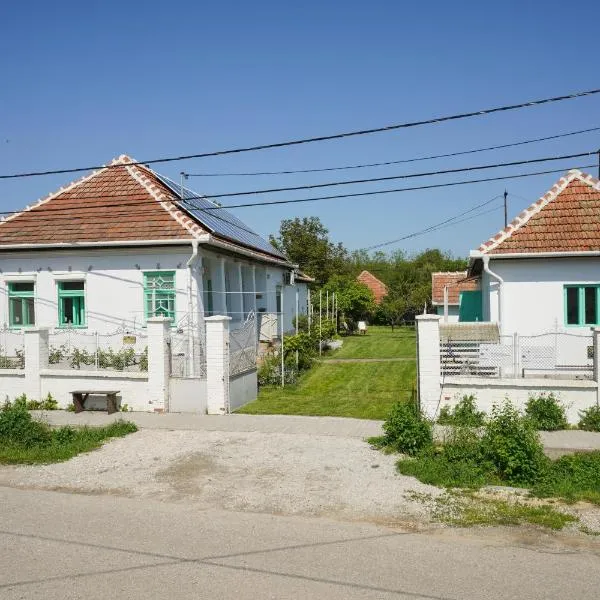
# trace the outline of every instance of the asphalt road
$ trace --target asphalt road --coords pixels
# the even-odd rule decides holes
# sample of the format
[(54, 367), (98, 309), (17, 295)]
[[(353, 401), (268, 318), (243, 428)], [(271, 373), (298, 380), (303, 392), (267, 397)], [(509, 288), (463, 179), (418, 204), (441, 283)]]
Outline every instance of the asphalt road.
[(442, 531), (412, 532), (365, 524), (308, 518), (209, 510), (202, 511), (184, 504), (109, 496), (90, 496), (0, 487), (0, 597), (4, 600), (42, 599), (46, 600), (123, 598), (132, 599), (288, 599), (462, 599), (597, 599), (600, 595), (600, 542), (584, 538), (561, 538), (538, 532), (510, 531)]

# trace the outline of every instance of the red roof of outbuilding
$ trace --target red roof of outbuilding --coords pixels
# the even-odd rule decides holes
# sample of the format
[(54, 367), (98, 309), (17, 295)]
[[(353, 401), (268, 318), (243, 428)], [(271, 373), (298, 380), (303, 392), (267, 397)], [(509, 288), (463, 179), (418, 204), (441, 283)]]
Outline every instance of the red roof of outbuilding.
[(437, 305), (444, 305), (444, 288), (448, 286), (448, 305), (459, 305), (460, 291), (473, 291), (478, 289), (479, 284), (477, 280), (471, 279), (466, 279), (467, 275), (466, 271), (458, 272), (440, 272), (432, 273), (432, 304)]
[(517, 216), (508, 226), (479, 247), (479, 252), (490, 255), (522, 253), (564, 253), (600, 251), (600, 181), (574, 168), (563, 177), (544, 195)]
[(388, 293), (387, 286), (368, 271), (364, 270), (357, 276), (357, 281), (367, 286), (373, 293), (376, 303), (379, 304), (382, 300)]

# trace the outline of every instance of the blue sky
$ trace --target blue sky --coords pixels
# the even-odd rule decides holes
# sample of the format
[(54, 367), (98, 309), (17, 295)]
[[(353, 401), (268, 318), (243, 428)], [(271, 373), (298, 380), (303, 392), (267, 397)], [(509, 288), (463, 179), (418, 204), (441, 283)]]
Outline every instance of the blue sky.
[[(600, 16), (600, 3), (584, 0), (573, 7), (557, 1), (484, 3), (435, 1), (420, 3), (389, 1), (274, 2), (144, 2), (68, 2), (11, 3), (3, 7), (0, 28), (3, 84), (0, 88), (0, 173), (101, 164), (124, 152), (140, 160), (366, 128), (507, 104), (600, 87), (596, 37), (592, 25)], [(553, 105), (455, 122), (297, 147), (163, 165), (156, 169), (177, 179), (181, 170), (197, 173), (314, 168), (402, 159), (506, 143), (600, 125), (600, 95)], [(276, 231), (282, 218), (317, 215), (330, 230), (332, 238), (353, 250), (396, 238), (446, 219), (509, 189), (511, 217), (547, 190), (559, 175), (548, 175), (519, 180), (297, 205), (236, 209), (236, 215), (264, 235)], [(457, 158), (344, 172), (244, 178), (195, 178), (189, 186), (207, 194), (407, 173), (589, 151), (600, 147), (600, 131), (571, 138)], [(502, 226), (501, 210), (388, 248), (412, 251), (438, 246), (462, 256)], [(71, 181), (72, 177), (61, 175), (0, 182), (0, 210), (16, 209)], [(327, 192), (355, 192), (403, 186), (391, 182), (340, 187)], [(411, 184), (429, 184), (477, 177), (469, 174), (411, 180)], [(481, 177), (552, 168), (534, 166), (484, 171)], [(318, 190), (255, 197), (262, 200), (322, 195)], [(558, 169), (597, 162), (593, 159), (551, 164)]]

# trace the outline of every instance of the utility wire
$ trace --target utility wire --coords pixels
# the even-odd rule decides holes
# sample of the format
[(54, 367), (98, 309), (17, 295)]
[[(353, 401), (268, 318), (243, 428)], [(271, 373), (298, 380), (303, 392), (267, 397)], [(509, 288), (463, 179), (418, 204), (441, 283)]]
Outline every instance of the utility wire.
[[(146, 165), (226, 155), (278, 148), (359, 136), (451, 121), (526, 108), (594, 95), (600, 93), (600, 88), (585, 91), (509, 105), (502, 106), (428, 119), (373, 128), (320, 136), (252, 146), (243, 147), (188, 155), (184, 155), (134, 162), (128, 164)], [(34, 171), (10, 174), (1, 174), (0, 179), (9, 179), (78, 172), (104, 168), (112, 168), (117, 165), (104, 165), (41, 171)]]
[(450, 174), (513, 166), (579, 158), (585, 157), (597, 154), (597, 151), (591, 151), (582, 153), (524, 160), (490, 164), (433, 171), (413, 173), (381, 177), (329, 182), (317, 184), (262, 189), (247, 191), (222, 193), (220, 194), (209, 194), (208, 197), (213, 198), (218, 198), (265, 194), (310, 189), (386, 181)]
[[(451, 187), (478, 183), (516, 179), (559, 173), (564, 173), (565, 168), (548, 170), (476, 179), (408, 187), (324, 196), (262, 202), (245, 203), (220, 207), (193, 208), (203, 211), (217, 211), (223, 209), (257, 207), (281, 204), (289, 204), (369, 196)], [(122, 208), (126, 209), (132, 206), (141, 206), (156, 205), (154, 200), (146, 200), (133, 202), (106, 203), (91, 205), (79, 205), (62, 208), (44, 208), (38, 212), (35, 206), (29, 211), (0, 211), (0, 215), (18, 215), (22, 212), (31, 220), (47, 220), (47, 213), (68, 213), (70, 221), (83, 220), (87, 218), (73, 215), (73, 211), (94, 210), (101, 208)], [(185, 205), (185, 201), (175, 200), (169, 200), (178, 206)], [(594, 168), (595, 164), (576, 167), (580, 169)], [(27, 226), (27, 221), (20, 221), (18, 225), (22, 228)], [(141, 215), (148, 214), (141, 210), (134, 213)], [(92, 200), (92, 198), (82, 198), (79, 200)], [(260, 235), (253, 231), (245, 230), (256, 235)], [(231, 221), (222, 219), (231, 225)], [(98, 224), (105, 223), (105, 221), (98, 221)]]
[(206, 173), (183, 173), (185, 177), (215, 177), (281, 175), (336, 171), (367, 168), (409, 163), (471, 154), (513, 147), (578, 135), (596, 131), (600, 131), (600, 126), (586, 129), (548, 136), (499, 145), (442, 154), (425, 156), (399, 160), (324, 168), (272, 171), (248, 172), (228, 172)]
[(397, 243), (423, 233), (434, 230), (442, 226), (452, 222), (462, 217), (488, 205), (498, 200), (504, 196), (500, 194), (484, 202), (472, 207), (469, 209), (426, 228), (410, 234), (388, 241), (370, 246), (362, 249), (368, 251), (380, 248)]

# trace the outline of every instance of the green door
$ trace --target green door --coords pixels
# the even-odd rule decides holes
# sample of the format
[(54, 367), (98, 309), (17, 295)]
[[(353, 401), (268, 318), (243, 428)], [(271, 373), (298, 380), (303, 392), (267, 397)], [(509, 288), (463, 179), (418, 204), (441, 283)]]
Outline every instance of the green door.
[(482, 321), (482, 294), (480, 290), (475, 291), (461, 291), (459, 297), (459, 322), (469, 322)]

